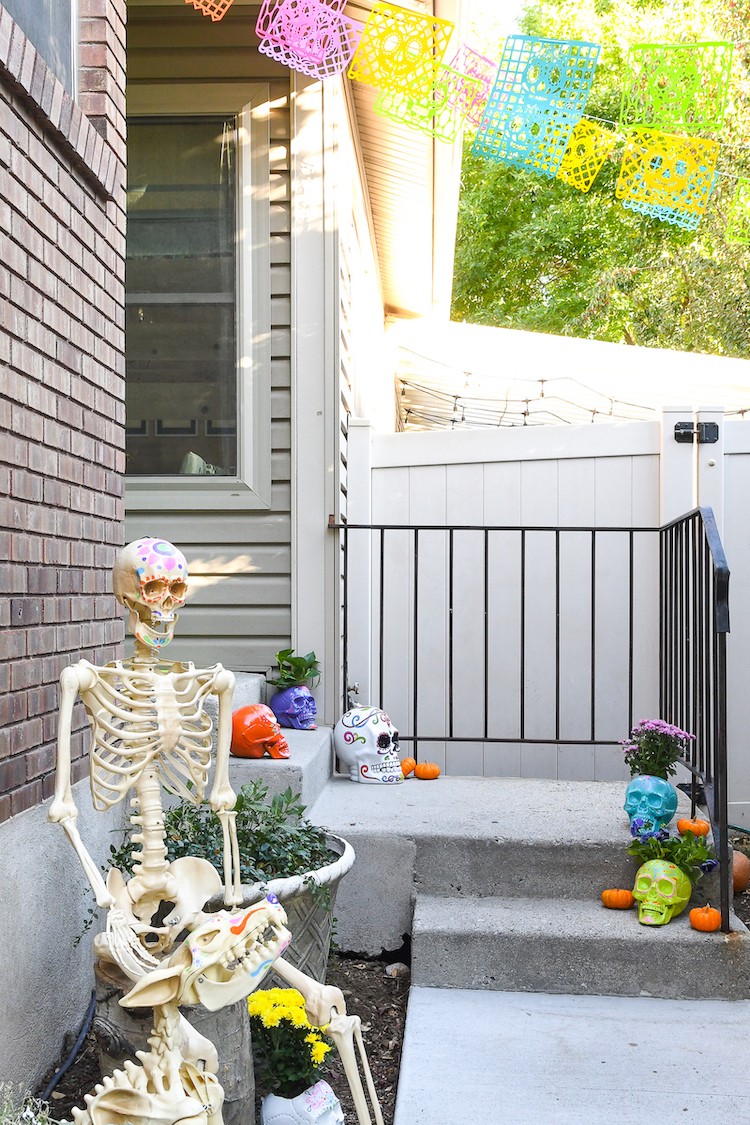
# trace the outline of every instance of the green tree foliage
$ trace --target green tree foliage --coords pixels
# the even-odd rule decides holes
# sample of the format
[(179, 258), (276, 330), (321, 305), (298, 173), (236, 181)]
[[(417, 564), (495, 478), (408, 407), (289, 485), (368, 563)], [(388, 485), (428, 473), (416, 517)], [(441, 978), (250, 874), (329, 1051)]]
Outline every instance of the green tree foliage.
[[(695, 233), (627, 211), (613, 195), (624, 145), (619, 142), (587, 195), (557, 180), (548, 180), (471, 154), (471, 138), (464, 154), (452, 311), (455, 320), (660, 347), (750, 358), (750, 248), (725, 242), (724, 229), (737, 175), (750, 176), (750, 42), (735, 47), (726, 123), (715, 139), (722, 141), (718, 179), (706, 214)], [(531, 0), (521, 24), (525, 34), (592, 41), (604, 45), (586, 114), (617, 121), (628, 45), (641, 42), (750, 41), (750, 0), (570, 0)]]

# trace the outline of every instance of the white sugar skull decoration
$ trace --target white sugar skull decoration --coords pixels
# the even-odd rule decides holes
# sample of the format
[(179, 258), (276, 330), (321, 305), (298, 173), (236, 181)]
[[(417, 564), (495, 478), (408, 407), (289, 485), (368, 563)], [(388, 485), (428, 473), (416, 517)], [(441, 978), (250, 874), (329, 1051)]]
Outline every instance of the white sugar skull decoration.
[(159, 539), (144, 537), (128, 544), (118, 555), (113, 572), (113, 592), (118, 602), (130, 611), (129, 626), (138, 641), (158, 651), (172, 640), (177, 619), (176, 611), (182, 607), (187, 596), (188, 568), (184, 555), (170, 543)]
[(399, 783), (403, 781), (399, 755), (398, 732), (385, 712), (375, 707), (357, 706), (346, 712), (334, 727), (334, 745), (338, 758), (348, 769), (351, 781), (373, 783)]

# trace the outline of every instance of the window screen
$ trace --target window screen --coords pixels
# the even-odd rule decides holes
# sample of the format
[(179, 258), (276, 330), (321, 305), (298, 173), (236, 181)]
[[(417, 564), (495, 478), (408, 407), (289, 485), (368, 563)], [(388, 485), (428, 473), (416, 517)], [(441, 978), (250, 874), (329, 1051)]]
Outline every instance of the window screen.
[(127, 474), (132, 475), (237, 475), (236, 205), (236, 131), (234, 117), (131, 119), (128, 126), (128, 211), (126, 292), (127, 318)]
[(75, 43), (74, 28), (76, 0), (2, 0), (3, 5), (71, 95), (75, 95), (74, 50)]

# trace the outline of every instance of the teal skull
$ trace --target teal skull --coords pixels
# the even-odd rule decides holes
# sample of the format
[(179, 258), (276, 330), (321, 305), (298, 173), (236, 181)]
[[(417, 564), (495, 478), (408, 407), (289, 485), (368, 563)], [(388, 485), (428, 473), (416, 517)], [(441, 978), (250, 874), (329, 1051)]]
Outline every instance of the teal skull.
[(648, 861), (639, 868), (636, 874), (633, 894), (638, 904), (638, 921), (645, 925), (664, 925), (685, 909), (691, 895), (691, 883), (686, 874), (673, 863), (663, 859), (654, 859)]
[(673, 786), (664, 779), (649, 775), (638, 775), (627, 785), (624, 808), (632, 824), (634, 818), (641, 818), (644, 822), (644, 827), (656, 830), (666, 826), (671, 820), (677, 810), (678, 796)]

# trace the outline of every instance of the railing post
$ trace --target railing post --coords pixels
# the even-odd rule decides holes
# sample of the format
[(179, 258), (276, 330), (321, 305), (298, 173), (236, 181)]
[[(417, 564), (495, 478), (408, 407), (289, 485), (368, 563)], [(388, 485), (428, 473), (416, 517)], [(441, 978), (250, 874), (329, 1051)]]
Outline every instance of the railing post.
[[(356, 699), (364, 706), (375, 702), (372, 668), (372, 622), (376, 609), (373, 603), (374, 591), (378, 586), (377, 577), (373, 588), (373, 549), (372, 532), (365, 530), (355, 530), (348, 533), (348, 641), (347, 650), (349, 686), (356, 683), (360, 686)], [(372, 508), (371, 495), (372, 469), (371, 445), (372, 425), (366, 420), (350, 418), (348, 430), (347, 493), (347, 523), (370, 525)]]
[(679, 423), (693, 420), (693, 411), (691, 406), (678, 406), (667, 406), (662, 410), (660, 449), (660, 524), (663, 526), (695, 507), (695, 487), (694, 448), (692, 443), (680, 443), (675, 440), (675, 426)]

